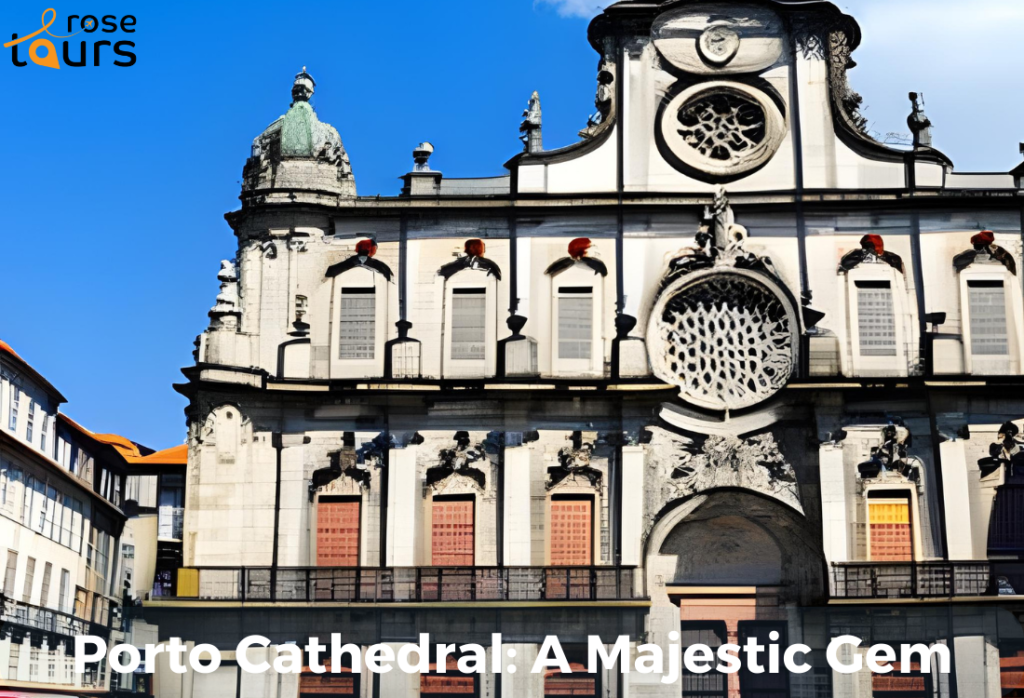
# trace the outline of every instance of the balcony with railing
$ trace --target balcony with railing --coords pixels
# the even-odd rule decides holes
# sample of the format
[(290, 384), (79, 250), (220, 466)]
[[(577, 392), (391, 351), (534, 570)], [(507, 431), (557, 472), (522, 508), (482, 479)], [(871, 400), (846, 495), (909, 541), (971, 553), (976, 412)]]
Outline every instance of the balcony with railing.
[(48, 634), (65, 638), (71, 638), (81, 635), (93, 635), (106, 638), (110, 633), (110, 628), (102, 624), (93, 622), (65, 613), (32, 605), (9, 598), (3, 598), (3, 612), (0, 622), (4, 627), (10, 626), (19, 628), (23, 631), (39, 634)]
[(838, 563), (832, 565), (831, 594), (834, 599), (945, 599), (957, 597), (979, 597), (1012, 596), (1024, 594), (1024, 563), (978, 561), (942, 562), (872, 562)]
[(566, 567), (350, 568), (192, 568), (179, 570), (175, 597), (161, 597), (161, 601), (216, 601), (306, 603), (332, 602), (338, 603), (553, 602), (566, 603), (643, 601), (646, 597), (638, 590), (639, 570), (628, 567)]

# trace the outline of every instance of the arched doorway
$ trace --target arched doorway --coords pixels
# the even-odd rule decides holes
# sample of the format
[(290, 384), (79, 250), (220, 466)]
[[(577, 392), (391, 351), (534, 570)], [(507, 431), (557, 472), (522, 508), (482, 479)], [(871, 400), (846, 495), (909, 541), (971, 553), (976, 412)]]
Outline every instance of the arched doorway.
[[(772, 498), (743, 489), (725, 489), (706, 492), (680, 501), (659, 519), (647, 541), (648, 585), (653, 600), (678, 615), (683, 647), (696, 643), (714, 646), (726, 643), (744, 644), (747, 638), (756, 637), (761, 644), (767, 644), (774, 632), (783, 646), (787, 641), (789, 607), (812, 604), (823, 599), (827, 590), (820, 531), (815, 530), (803, 514)], [(789, 695), (787, 675), (741, 673), (730, 676), (713, 672), (688, 675), (685, 671), (682, 680), (683, 695), (722, 698), (769, 695), (783, 698)]]

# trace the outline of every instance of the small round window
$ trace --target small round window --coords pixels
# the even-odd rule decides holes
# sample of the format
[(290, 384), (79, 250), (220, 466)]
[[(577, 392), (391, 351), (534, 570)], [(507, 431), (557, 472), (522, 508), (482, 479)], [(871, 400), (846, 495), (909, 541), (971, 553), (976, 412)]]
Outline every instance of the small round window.
[(674, 98), (664, 109), (661, 126), (664, 142), (684, 166), (713, 177), (725, 177), (743, 174), (761, 166), (775, 154), (785, 135), (785, 122), (776, 105), (761, 91), (743, 84), (715, 82), (694, 86)]

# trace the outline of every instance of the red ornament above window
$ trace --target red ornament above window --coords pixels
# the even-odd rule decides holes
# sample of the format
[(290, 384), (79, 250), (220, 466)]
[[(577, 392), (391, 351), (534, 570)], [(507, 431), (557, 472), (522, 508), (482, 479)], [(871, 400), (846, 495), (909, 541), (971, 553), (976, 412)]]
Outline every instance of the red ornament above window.
[(466, 241), (464, 249), (466, 255), (474, 257), (484, 257), (486, 249), (485, 243), (480, 239), (471, 239)]
[(971, 240), (972, 245), (976, 247), (987, 247), (991, 245), (995, 242), (994, 232), (987, 230), (974, 235)]
[(885, 251), (884, 242), (882, 236), (874, 234), (870, 234), (863, 237), (860, 243), (862, 248), (873, 252), (877, 256), (882, 256)]
[(576, 238), (569, 243), (568, 252), (571, 259), (578, 260), (587, 256), (589, 251), (593, 244), (589, 238)]
[(374, 240), (370, 239), (359, 240), (356, 246), (356, 255), (363, 257), (373, 257), (376, 253), (378, 246)]

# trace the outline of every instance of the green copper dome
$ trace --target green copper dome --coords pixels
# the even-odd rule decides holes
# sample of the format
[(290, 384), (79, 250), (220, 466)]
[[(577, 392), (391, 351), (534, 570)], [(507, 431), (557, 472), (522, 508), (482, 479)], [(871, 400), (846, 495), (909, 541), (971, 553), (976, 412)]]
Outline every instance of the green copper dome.
[(253, 142), (252, 154), (243, 172), (243, 190), (280, 189), (314, 190), (355, 197), (355, 184), (347, 154), (338, 131), (331, 125), (320, 121), (309, 100), (315, 89), (315, 81), (304, 69), (296, 76), (292, 91), (292, 104), (286, 113), (270, 125)]

